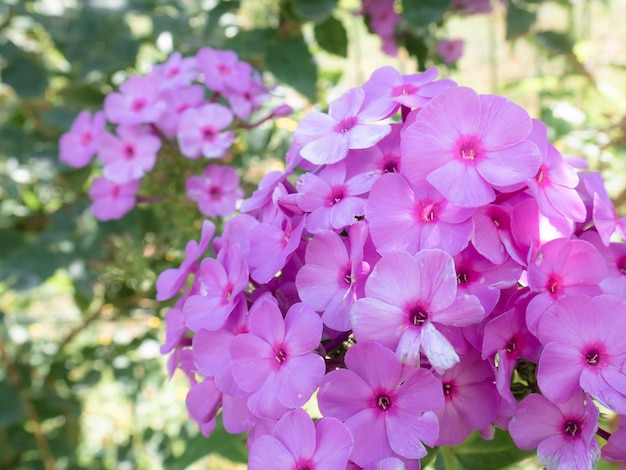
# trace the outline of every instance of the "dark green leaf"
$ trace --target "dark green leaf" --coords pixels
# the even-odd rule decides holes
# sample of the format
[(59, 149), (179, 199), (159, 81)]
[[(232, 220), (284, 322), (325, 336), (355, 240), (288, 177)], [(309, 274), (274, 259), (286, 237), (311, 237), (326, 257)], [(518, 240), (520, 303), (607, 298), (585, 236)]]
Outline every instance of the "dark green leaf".
[(316, 23), (320, 23), (326, 20), (331, 15), (337, 4), (337, 0), (292, 0), (294, 14), (295, 13), (300, 19), (313, 21)]
[(24, 53), (16, 56), (9, 62), (2, 72), (2, 81), (13, 88), (18, 95), (23, 98), (43, 97), (48, 84), (47, 70), (40, 62), (36, 56)]
[(271, 45), (267, 50), (266, 65), (268, 69), (277, 79), (286, 83), (294, 88), (312, 102), (316, 100), (317, 92), (316, 88), (317, 78), (317, 67), (309, 50), (302, 36), (299, 35), (282, 38)]
[(409, 54), (415, 57), (417, 61), (418, 65), (418, 69), (421, 73), (426, 70), (426, 62), (428, 58), (429, 50), (424, 37), (412, 34), (407, 34), (404, 38), (404, 45)]
[(534, 35), (539, 44), (545, 47), (554, 53), (569, 55), (573, 54), (573, 49), (574, 43), (570, 36), (564, 33), (556, 31), (540, 31)]
[(451, 0), (402, 0), (403, 10), (403, 18), (410, 27), (416, 28), (425, 27), (432, 23), (435, 23), (441, 20), (446, 11), (450, 8)]
[(0, 383), (0, 398), (2, 396), (0, 408), (0, 426), (5, 427), (5, 428), (15, 423), (22, 421), (25, 417), (25, 411), (17, 393), (13, 387), (7, 383)]
[(507, 6), (506, 21), (506, 39), (511, 40), (515, 39), (527, 33), (536, 20), (537, 13), (517, 6), (514, 2), (509, 2)]
[(341, 21), (331, 16), (325, 21), (315, 26), (314, 31), (317, 43), (324, 49), (329, 52), (343, 57), (347, 56), (348, 41), (346, 31)]

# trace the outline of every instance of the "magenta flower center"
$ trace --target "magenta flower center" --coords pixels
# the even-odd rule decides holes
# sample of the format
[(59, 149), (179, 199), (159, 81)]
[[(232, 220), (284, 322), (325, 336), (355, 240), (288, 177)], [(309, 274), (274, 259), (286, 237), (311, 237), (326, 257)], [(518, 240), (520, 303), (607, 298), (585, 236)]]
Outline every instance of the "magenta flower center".
[(575, 420), (568, 420), (565, 424), (564, 429), (564, 433), (570, 435), (568, 436), (574, 437), (578, 436), (582, 430), (582, 426), (580, 425), (579, 421)]
[(409, 318), (412, 325), (417, 326), (422, 326), (428, 319), (428, 314), (425, 309), (420, 306), (415, 306), (409, 313)]
[(550, 275), (546, 284), (546, 288), (551, 294), (556, 295), (558, 290), (559, 290), (559, 280), (557, 276), (553, 274), (551, 276)]
[(386, 411), (390, 408), (392, 404), (391, 400), (389, 396), (385, 394), (381, 394), (376, 397), (376, 406), (380, 409), (384, 411)]
[(177, 66), (173, 66), (167, 70), (166, 74), (165, 74), (167, 78), (172, 78), (176, 76), (180, 73), (180, 68)]
[(315, 468), (313, 464), (312, 464), (308, 461), (301, 462), (299, 461), (296, 465), (296, 470), (315, 470)]
[(218, 200), (222, 197), (222, 193), (220, 188), (215, 186), (211, 186), (213, 187), (210, 187), (208, 192), (209, 196), (212, 200)]
[(453, 384), (450, 382), (447, 382), (443, 383), (443, 391), (445, 396), (448, 397), (453, 393)]
[(345, 193), (344, 188), (343, 186), (339, 186), (332, 189), (330, 197), (328, 201), (329, 206), (332, 206), (338, 203), (345, 197)]
[(123, 148), (123, 155), (126, 160), (130, 160), (134, 158), (135, 154), (135, 150), (134, 146), (130, 144), (126, 144)]
[(517, 339), (518, 338), (514, 337), (510, 339), (506, 345), (505, 349), (507, 353), (513, 353), (517, 348), (517, 343), (516, 345)]
[(82, 146), (85, 147), (86, 147), (92, 142), (93, 138), (91, 132), (87, 131), (81, 135), (81, 139), (80, 141)]
[(536, 178), (537, 183), (541, 185), (545, 178), (547, 184), (547, 177), (546, 179), (547, 173), (547, 169), (546, 167), (542, 165), (538, 171), (538, 172), (535, 178)]
[(618, 260), (616, 264), (618, 270), (624, 275), (626, 275), (626, 257), (623, 257)]
[(282, 346), (281, 347), (280, 346), (276, 352), (275, 350), (275, 359), (277, 363), (277, 364), (282, 365), (287, 359), (287, 355)]
[(418, 87), (412, 84), (405, 84), (394, 87), (392, 90), (392, 94), (391, 92), (392, 97), (402, 96), (413, 95), (418, 91)]
[(587, 363), (588, 364), (592, 366), (597, 366), (599, 362), (600, 358), (600, 354), (598, 350), (595, 348), (590, 349), (585, 355), (585, 359)]
[(457, 284), (460, 285), (466, 284), (469, 280), (469, 277), (467, 272), (461, 271), (457, 273)]
[(231, 69), (228, 65), (224, 64), (219, 64), (217, 68), (220, 75), (225, 75), (223, 76), (230, 75), (231, 73)]
[(436, 216), (435, 212), (436, 206), (434, 203), (427, 203), (422, 205), (421, 210), (419, 214), (421, 220), (426, 223), (434, 221)]
[(351, 270), (349, 266), (344, 269), (344, 274), (343, 279), (346, 284), (351, 285), (354, 280), (352, 276)]
[(358, 121), (357, 117), (349, 117), (342, 120), (334, 127), (334, 131), (338, 133), (345, 133), (352, 129), (358, 122)]
[(212, 141), (216, 138), (217, 133), (214, 128), (210, 127), (211, 126), (206, 126), (201, 129), (202, 136), (204, 140), (208, 141)]
[(458, 151), (457, 156), (464, 160), (472, 161), (479, 157), (481, 153), (481, 141), (475, 136), (462, 136), (457, 142), (457, 147)]
[(384, 155), (384, 162), (382, 168), (383, 173), (395, 173), (399, 172), (399, 160), (397, 156), (393, 155)]
[(138, 98), (132, 101), (131, 107), (132, 111), (137, 112), (138, 112), (142, 111), (145, 107), (147, 103), (147, 101), (143, 98)]

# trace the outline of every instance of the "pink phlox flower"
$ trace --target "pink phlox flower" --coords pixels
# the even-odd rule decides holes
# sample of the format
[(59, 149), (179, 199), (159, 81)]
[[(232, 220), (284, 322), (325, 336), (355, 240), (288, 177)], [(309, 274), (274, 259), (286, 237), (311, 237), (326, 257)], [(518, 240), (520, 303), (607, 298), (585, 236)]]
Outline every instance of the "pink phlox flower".
[(257, 416), (280, 417), (289, 409), (300, 407), (306, 403), (317, 388), (325, 372), (325, 364), (323, 358), (313, 350), (319, 346), (322, 332), (322, 323), (318, 314), (308, 305), (301, 303), (294, 304), (288, 311), (284, 318), (275, 302), (263, 297), (255, 302), (251, 308), (248, 321), (249, 333), (237, 335), (233, 340), (230, 347), (234, 380), (245, 391), (252, 392), (248, 400), (248, 405), (253, 414)]
[(619, 218), (614, 205), (606, 190), (602, 176), (598, 173), (584, 173), (582, 181), (588, 193), (592, 195), (593, 203), (593, 210), (592, 215), (594, 224), (596, 229), (600, 235), (604, 244), (608, 246), (612, 235), (616, 230), (623, 240), (626, 240), (626, 217)]
[(435, 48), (435, 52), (440, 56), (443, 63), (447, 65), (451, 65), (458, 61), (462, 57), (464, 50), (465, 41), (462, 39), (442, 39), (437, 42)]
[(532, 263), (540, 250), (546, 243), (554, 240), (571, 238), (575, 227), (572, 222), (565, 218), (548, 218), (541, 213), (536, 200), (530, 196), (513, 206), (511, 214), (511, 232), (513, 236), (513, 247), (508, 251), (519, 264), (526, 265)]
[(194, 336), (192, 342), (193, 359), (198, 373), (205, 377), (214, 377), (216, 385), (221, 392), (233, 396), (239, 396), (247, 394), (235, 383), (232, 371), (232, 360), (229, 352), (232, 342), (237, 335), (249, 332), (247, 317), (248, 310), (246, 302), (239, 302), (221, 329), (211, 331), (201, 328)]
[(603, 293), (618, 297), (626, 301), (626, 245), (622, 243), (611, 243), (607, 246), (604, 245), (599, 234), (591, 229), (581, 234), (580, 239), (587, 241), (596, 247), (596, 248), (606, 261), (608, 273), (605, 278), (601, 281), (600, 286)]
[(132, 76), (120, 86), (120, 92), (111, 93), (107, 95), (104, 101), (104, 111), (109, 121), (113, 123), (129, 126), (145, 123), (155, 123), (167, 109), (165, 102), (161, 99), (160, 90), (160, 79), (155, 76)]
[(400, 20), (400, 15), (394, 9), (394, 0), (363, 0), (361, 13), (369, 17), (369, 25), (372, 31), (382, 39), (382, 51), (386, 54), (393, 57), (397, 56), (397, 47), (395, 35), (395, 29)]
[(337, 163), (347, 157), (349, 149), (361, 149), (370, 147), (378, 142), (392, 130), (388, 124), (371, 124), (386, 117), (386, 110), (376, 106), (364, 104), (365, 94), (362, 88), (353, 88), (340, 97), (329, 104), (329, 114), (318, 112), (310, 113), (301, 119), (294, 133), (294, 140), (301, 148), (300, 153), (305, 160), (318, 165)]
[(522, 262), (514, 243), (511, 231), (511, 207), (504, 205), (487, 205), (477, 209), (473, 215), (474, 225), (474, 232), (471, 240), (474, 247), (478, 252), (494, 264), (502, 264), (511, 256), (518, 264), (525, 265), (526, 261)]
[(431, 68), (422, 73), (416, 74), (401, 75), (394, 67), (386, 66), (376, 70), (368, 81), (362, 87), (365, 93), (365, 103), (374, 105), (388, 116), (392, 115), (402, 106), (409, 108), (421, 108), (435, 96), (447, 89), (457, 85), (454, 81), (448, 79), (436, 80), (438, 73), (437, 68)]
[(103, 111), (95, 112), (92, 118), (90, 111), (82, 111), (75, 119), (69, 132), (62, 135), (59, 142), (59, 157), (61, 161), (75, 168), (81, 168), (89, 164), (93, 156), (97, 152), (101, 136), (104, 134), (106, 121)]
[(356, 216), (362, 216), (365, 212), (366, 193), (368, 193), (375, 179), (375, 175), (367, 174), (360, 174), (346, 180), (346, 168), (343, 162), (326, 167), (317, 174), (307, 172), (299, 177), (297, 184), (298, 195), (296, 201), (299, 208), (308, 213), (305, 226), (310, 233), (317, 233), (322, 230), (340, 230), (358, 221)]
[(206, 216), (212, 217), (228, 215), (235, 211), (237, 201), (244, 197), (244, 193), (239, 184), (239, 177), (235, 169), (229, 166), (209, 165), (204, 170), (202, 176), (190, 176), (187, 180), (185, 184), (188, 199), (197, 203), (201, 213)]
[(535, 197), (541, 213), (549, 218), (566, 218), (576, 222), (584, 222), (586, 215), (585, 206), (580, 196), (575, 189), (578, 184), (579, 179), (573, 167), (569, 165), (554, 146), (548, 141), (546, 125), (534, 118), (532, 130), (528, 138), (537, 145), (542, 157), (542, 163), (536, 175), (527, 181), (529, 192)]
[(167, 300), (173, 297), (178, 293), (185, 283), (189, 274), (196, 272), (198, 267), (197, 262), (207, 249), (215, 233), (216, 227), (210, 220), (203, 221), (199, 243), (194, 240), (188, 241), (185, 250), (185, 256), (181, 264), (178, 268), (171, 268), (164, 271), (159, 275), (156, 281), (156, 301), (162, 301)]
[(617, 463), (621, 463), (620, 470), (624, 470), (626, 467), (626, 426), (623, 425), (625, 419), (622, 415), (620, 419), (620, 425), (617, 431), (612, 432), (606, 445), (601, 450), (602, 459), (608, 462)]
[(204, 76), (204, 80), (208, 88), (218, 93), (222, 93), (228, 90), (240, 93), (245, 93), (250, 87), (252, 72), (252, 67), (248, 63), (239, 61), (237, 54), (229, 50), (216, 50), (209, 47), (205, 47), (200, 49), (196, 55), (197, 66), (202, 72)]
[(527, 310), (527, 325), (531, 333), (536, 334), (537, 330), (537, 325), (546, 309), (559, 299), (576, 294), (597, 295), (602, 293), (599, 285), (608, 273), (606, 263), (596, 248), (591, 243), (581, 240), (556, 239), (545, 244), (537, 254), (535, 261), (528, 266), (528, 282), (531, 291), (538, 294), (530, 301)]
[(438, 191), (426, 184), (419, 187), (413, 186), (401, 174), (389, 173), (379, 177), (372, 187), (365, 210), (366, 218), (369, 222), (372, 239), (378, 251), (382, 254), (394, 251), (407, 251), (411, 253), (430, 248), (439, 248), (454, 255), (463, 250), (469, 243), (473, 230), (473, 223), (471, 216), (474, 210), (455, 206), (445, 199)]
[(239, 119), (245, 120), (249, 119), (253, 112), (259, 109), (263, 103), (269, 99), (270, 95), (261, 78), (257, 74), (253, 75), (248, 89), (242, 92), (231, 91), (227, 89), (223, 92), (225, 97), (228, 101), (230, 108)]
[(105, 221), (120, 218), (131, 210), (136, 205), (136, 194), (140, 185), (140, 180), (135, 180), (120, 184), (110, 181), (103, 177), (97, 177), (93, 182), (88, 194), (92, 201), (91, 211), (98, 220)]
[(299, 246), (305, 224), (305, 217), (291, 219), (283, 217), (273, 224), (267, 223), (260, 223), (250, 231), (250, 250), (247, 258), (251, 269), (251, 277), (258, 283), (263, 284), (269, 282), (285, 265), (291, 255)]
[(469, 245), (464, 251), (454, 256), (455, 268), (457, 275), (457, 293), (462, 294), (473, 295), (479, 299), (487, 315), (493, 311), (499, 299), (501, 289), (516, 286), (522, 271), (522, 267), (510, 258), (500, 265), (495, 265), (478, 253), (473, 246)]
[(314, 424), (305, 411), (301, 409), (296, 409), (284, 415), (275, 425), (272, 435), (264, 435), (255, 440), (250, 448), (249, 459), (249, 470), (272, 470), (276, 469), (287, 470), (332, 470), (345, 468), (353, 445), (353, 439), (351, 433), (345, 425), (335, 418), (323, 418)]
[(417, 367), (420, 363), (420, 351), (436, 371), (442, 373), (459, 361), (459, 357), (450, 341), (437, 329), (437, 325), (464, 326), (480, 322), (484, 316), (484, 310), (476, 296), (457, 295), (457, 282), (453, 258), (444, 251), (433, 249), (419, 251), (415, 256), (405, 252), (394, 252), (383, 255), (368, 278), (365, 285), (365, 297), (357, 300), (350, 312), (353, 328), (357, 341), (376, 341), (396, 351), (397, 355), (403, 362)]
[(349, 253), (347, 248), (346, 240), (335, 233), (330, 231), (321, 231), (308, 243), (305, 258), (306, 263), (299, 271), (296, 278), (296, 284), (300, 298), (321, 313), (324, 324), (336, 331), (347, 331), (352, 328), (349, 315), (349, 311), (356, 299), (363, 296), (365, 278), (369, 272), (369, 265), (363, 262), (363, 248), (368, 235), (367, 226), (363, 221), (351, 226), (349, 232)]
[(387, 173), (400, 173), (401, 169), (400, 144), (400, 133), (402, 129), (402, 124), (391, 124), (391, 132), (375, 145), (366, 149), (355, 150), (351, 150), (345, 160), (347, 177), (349, 178), (362, 173), (381, 175)]
[(537, 456), (540, 462), (548, 470), (594, 470), (601, 454), (595, 435), (598, 425), (599, 412), (592, 400), (579, 391), (564, 403), (554, 404), (541, 394), (530, 394), (520, 402), (509, 427), (509, 431), (516, 445), (523, 450), (537, 449)]
[(489, 321), (485, 327), (484, 331), (482, 349), (482, 358), (495, 364), (495, 356), (498, 355), (498, 360), (495, 379), (497, 389), (501, 397), (512, 404), (516, 404), (516, 400), (510, 389), (511, 377), (518, 359), (524, 359), (535, 363), (538, 362), (541, 345), (537, 339), (527, 331), (525, 317), (525, 309), (528, 301), (523, 298), (518, 300), (513, 308)]
[(187, 57), (183, 58), (181, 53), (177, 51), (170, 55), (167, 61), (154, 67), (150, 75), (157, 77), (159, 81), (159, 86), (160, 90), (179, 89), (176, 91), (181, 91), (190, 84), (197, 77), (198, 73), (196, 66), (196, 57)]
[(427, 181), (455, 205), (467, 207), (479, 207), (495, 200), (495, 189), (516, 185), (536, 175), (541, 163), (538, 147), (532, 142), (526, 139), (532, 128), (531, 118), (523, 108), (502, 97), (494, 95), (479, 95), (468, 87), (451, 87), (436, 96), (421, 109), (414, 122), (403, 131), (401, 144), (403, 172), (414, 185), (421, 187)]
[(192, 382), (186, 398), (186, 404), (190, 417), (199, 424), (201, 433), (206, 437), (210, 436), (216, 425), (216, 416), (221, 404), (222, 398), (222, 394), (216, 386), (213, 378), (208, 378), (201, 382)]
[(203, 258), (194, 280), (194, 294), (189, 297), (182, 308), (185, 319), (185, 323), (189, 329), (195, 332), (203, 328), (214, 331), (222, 327), (239, 301), (245, 302), (243, 291), (248, 287), (248, 265), (242, 256), (238, 245), (234, 245), (219, 252), (217, 259), (211, 258)]
[(538, 326), (538, 338), (544, 346), (538, 366), (537, 377), (540, 389), (547, 398), (557, 403), (567, 401), (580, 387), (606, 407), (620, 414), (626, 414), (626, 338), (624, 334), (626, 326), (626, 304), (616, 297), (604, 295), (594, 297), (576, 295), (566, 297), (559, 300), (545, 312)]
[(190, 108), (198, 108), (204, 100), (204, 95), (205, 91), (201, 85), (193, 85), (182, 89), (170, 89), (166, 90), (162, 93), (162, 97), (167, 106), (168, 112), (164, 113), (156, 123), (159, 130), (167, 137), (171, 139), (178, 133), (179, 129), (180, 118), (183, 112)]
[(260, 223), (255, 218), (245, 214), (238, 214), (224, 222), (222, 233), (221, 237), (216, 237), (213, 243), (213, 248), (216, 253), (233, 245), (239, 245), (242, 256), (247, 259), (250, 249), (250, 231)]
[(462, 357), (460, 362), (439, 377), (442, 384), (445, 401), (445, 407), (434, 411), (439, 421), (440, 431), (435, 445), (457, 445), (466, 440), (473, 430), (481, 430), (488, 427), (496, 417), (499, 408), (493, 405), (499, 401), (498, 392), (495, 387), (493, 371), (486, 362), (482, 361), (479, 353), (475, 351)]
[(234, 131), (225, 131), (231, 124), (233, 120), (233, 113), (226, 107), (216, 103), (208, 103), (199, 108), (188, 108), (184, 110), (180, 117), (177, 136), (178, 142), (182, 155), (191, 159), (196, 159), (202, 156), (209, 158), (223, 158), (234, 139)]
[(142, 178), (148, 172), (152, 170), (156, 161), (158, 152), (161, 147), (161, 140), (157, 137), (142, 127), (136, 126), (131, 127), (119, 126), (116, 130), (116, 135), (105, 133), (101, 137), (99, 145), (99, 157), (104, 165), (103, 174), (109, 180), (121, 184)]
[(165, 316), (166, 332), (166, 338), (164, 344), (161, 345), (160, 350), (161, 354), (166, 354), (171, 351), (176, 347), (180, 345), (188, 330), (185, 326), (182, 311), (182, 306), (184, 302), (184, 299), (179, 299), (174, 307), (170, 308)]
[(359, 341), (346, 352), (345, 359), (346, 369), (333, 370), (324, 377), (318, 393), (319, 408), (323, 415), (340, 419), (351, 430), (354, 440), (354, 445), (350, 460), (361, 466), (397, 455), (415, 460), (423, 457), (428, 453), (423, 444), (433, 447), (439, 432), (438, 422), (432, 410), (440, 409), (444, 404), (442, 385), (430, 371), (403, 364), (397, 359), (392, 351), (376, 342)]

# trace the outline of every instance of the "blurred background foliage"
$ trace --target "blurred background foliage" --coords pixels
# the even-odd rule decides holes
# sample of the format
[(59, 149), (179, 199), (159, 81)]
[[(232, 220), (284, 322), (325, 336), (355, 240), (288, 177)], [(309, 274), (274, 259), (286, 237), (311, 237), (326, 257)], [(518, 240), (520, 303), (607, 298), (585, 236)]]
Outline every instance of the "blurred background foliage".
[[(100, 110), (105, 95), (132, 74), (144, 73), (175, 50), (189, 56), (203, 46), (232, 49), (263, 72), (277, 93), (302, 113), (314, 106), (321, 109), (342, 90), (362, 84), (374, 69), (389, 63), (408, 73), (442, 63), (434, 48), (440, 38), (461, 38), (466, 42), (463, 58), (440, 72), (483, 93), (505, 94), (545, 121), (556, 144), (565, 154), (585, 157), (593, 168), (602, 170), (618, 206), (625, 206), (626, 122), (626, 28), (616, 27), (626, 8), (625, 0), (512, 0), (492, 3), (492, 13), (467, 16), (449, 0), (403, 0), (395, 3), (402, 18), (396, 30), (398, 57), (387, 57), (380, 52), (380, 40), (368, 30), (371, 18), (357, 14), (361, 7), (359, 0), (6, 0), (0, 3), (0, 469), (104, 468), (108, 469), (199, 468), (246, 468), (245, 437), (228, 435), (220, 427), (207, 441), (188, 418), (183, 404), (187, 388), (181, 377), (167, 378), (165, 359), (159, 356), (165, 309), (155, 301), (154, 281), (159, 272), (179, 264), (187, 239), (197, 239), (201, 214), (180, 198), (169, 198), (181, 192), (183, 178), (173, 178), (176, 167), (158, 167), (142, 192), (146, 197), (169, 196), (157, 204), (141, 204), (121, 220), (99, 224), (90, 213), (86, 192), (93, 169), (72, 169), (58, 162), (58, 139), (81, 109)], [(296, 120), (283, 118), (247, 133), (236, 142), (232, 160), (250, 190), (268, 169), (279, 168)], [(500, 469), (525, 457), (500, 435), (496, 441), (500, 454), (483, 442), (469, 452), (449, 450), (434, 462), (435, 468), (487, 468), (481, 454)]]

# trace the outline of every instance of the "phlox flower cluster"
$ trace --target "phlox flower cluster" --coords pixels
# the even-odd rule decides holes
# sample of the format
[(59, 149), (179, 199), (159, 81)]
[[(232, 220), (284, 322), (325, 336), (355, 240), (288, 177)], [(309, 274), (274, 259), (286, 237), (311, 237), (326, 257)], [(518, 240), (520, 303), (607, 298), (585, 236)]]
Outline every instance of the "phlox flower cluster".
[[(158, 159), (169, 159), (167, 165), (175, 164), (172, 160), (180, 155), (191, 160), (201, 159), (218, 160), (226, 156), (235, 138), (235, 130), (242, 128), (248, 129), (272, 117), (283, 116), (292, 112), (288, 106), (281, 105), (263, 119), (252, 124), (248, 122), (252, 116), (270, 96), (269, 90), (249, 64), (239, 60), (235, 52), (216, 50), (206, 47), (191, 57), (184, 57), (178, 52), (173, 53), (166, 62), (157, 66), (146, 76), (132, 76), (119, 86), (119, 90), (106, 96), (103, 110), (92, 114), (88, 111), (81, 112), (68, 132), (60, 138), (60, 160), (75, 168), (86, 167), (96, 155), (102, 165), (102, 175), (93, 180), (89, 195), (93, 201), (92, 212), (100, 220), (117, 219), (129, 212), (142, 197), (137, 195), (143, 177), (153, 170)], [(187, 198), (197, 203), (201, 213), (207, 216), (224, 216), (235, 210), (235, 202), (243, 197), (237, 173), (233, 168), (211, 164), (206, 166), (202, 175), (191, 176), (186, 180)], [(182, 160), (177, 165), (186, 166)]]
[[(625, 221), (617, 216), (598, 174), (576, 170), (548, 140), (545, 125), (504, 97), (481, 94), (448, 80), (437, 80), (437, 70), (405, 75), (387, 67), (376, 71), (368, 82), (331, 102), (328, 113), (314, 112), (300, 120), (283, 172), (269, 173), (218, 234), (213, 222), (205, 221), (199, 242), (190, 241), (181, 266), (162, 272), (157, 281), (157, 300), (177, 299), (166, 317), (167, 337), (161, 352), (170, 354), (170, 370), (181, 369), (189, 378), (188, 412), (208, 436), (219, 412), (228, 433), (248, 432), (251, 469), (419, 468), (428, 447), (459, 445), (473, 432), (492, 439), (496, 428), (508, 431), (520, 449), (536, 449), (539, 460), (549, 469), (593, 469), (600, 458), (624, 462), (624, 425), (612, 435), (599, 427), (599, 406), (626, 417), (626, 246), (620, 241)], [(303, 410), (316, 401), (319, 414), (315, 422)]]

